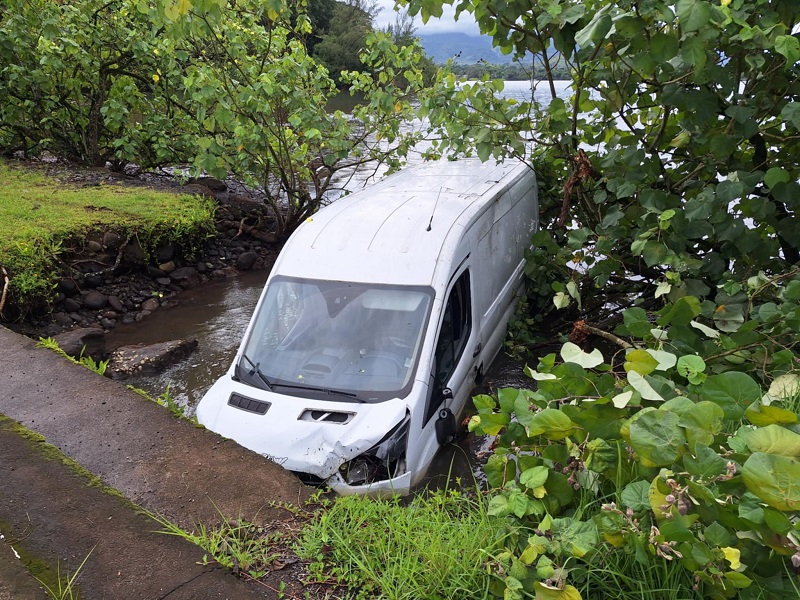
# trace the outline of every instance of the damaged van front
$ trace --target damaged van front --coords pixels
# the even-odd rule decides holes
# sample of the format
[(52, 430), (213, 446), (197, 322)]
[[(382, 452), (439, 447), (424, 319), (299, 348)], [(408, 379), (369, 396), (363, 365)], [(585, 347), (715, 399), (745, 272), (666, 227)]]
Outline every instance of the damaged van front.
[(407, 458), (410, 420), (409, 397), (426, 393), (426, 383), (415, 378), (434, 295), (431, 288), (423, 286), (395, 286), (275, 276), (271, 278), (231, 371), (214, 385), (197, 408), (200, 423), (285, 467), (310, 483), (325, 483), (339, 493), (407, 493), (412, 481)]
[(309, 483), (326, 484), (339, 493), (404, 494), (423, 480), (439, 448), (451, 441), (475, 384), (498, 353), (514, 303), (523, 286), (524, 253), (539, 222), (535, 173), (524, 163), (482, 163), (476, 159), (423, 163), (388, 177), (374, 185), (335, 201), (307, 220), (291, 235), (276, 261), (243, 340), (228, 372), (206, 394), (196, 409), (199, 423), (277, 462)]

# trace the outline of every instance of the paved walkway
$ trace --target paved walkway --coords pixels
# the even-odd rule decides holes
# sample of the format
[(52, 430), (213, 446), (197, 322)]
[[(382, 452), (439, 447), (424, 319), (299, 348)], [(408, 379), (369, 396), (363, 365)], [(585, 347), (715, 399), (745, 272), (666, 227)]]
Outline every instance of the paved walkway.
[[(277, 465), (213, 433), (175, 418), (165, 409), (115, 383), (36, 345), (31, 341), (0, 326), (0, 416), (0, 457), (0, 531), (7, 539), (0, 543), (0, 598), (42, 598), (15, 561), (8, 561), (10, 540), (20, 552), (73, 572), (85, 557), (89, 557), (79, 579), (82, 599), (277, 598), (269, 588), (243, 583), (223, 569), (197, 565), (204, 553), (184, 540), (153, 532), (161, 527), (132, 504), (167, 517), (190, 530), (196, 522), (213, 523), (223, 514), (265, 524), (284, 518), (287, 512), (270, 506), (274, 502), (298, 504), (307, 498), (310, 490)], [(25, 434), (18, 424), (43, 437), (54, 449), (35, 436)], [(102, 480), (101, 486), (75, 464)], [(104, 485), (119, 491), (120, 495), (110, 494)]]

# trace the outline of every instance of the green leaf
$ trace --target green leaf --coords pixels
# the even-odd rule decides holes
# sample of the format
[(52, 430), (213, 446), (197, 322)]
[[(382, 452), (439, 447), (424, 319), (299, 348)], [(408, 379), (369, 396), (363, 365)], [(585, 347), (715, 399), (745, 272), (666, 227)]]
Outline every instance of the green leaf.
[(603, 41), (610, 30), (612, 25), (612, 19), (605, 8), (596, 12), (590, 22), (582, 29), (575, 34), (575, 42), (580, 46), (590, 46)]
[(633, 369), (632, 371), (628, 372), (628, 381), (633, 388), (640, 394), (643, 399), (657, 401), (663, 401), (665, 398), (658, 393), (652, 386), (646, 377), (641, 375)]
[(765, 405), (760, 402), (755, 402), (745, 410), (745, 418), (753, 424), (762, 427), (773, 424), (782, 425), (790, 425), (798, 423), (799, 419), (797, 413), (778, 406)]
[(683, 456), (683, 463), (686, 469), (691, 475), (704, 479), (710, 479), (722, 475), (726, 473), (727, 461), (707, 446), (702, 444), (696, 444), (695, 449), (695, 457), (688, 454)]
[(547, 480), (549, 473), (549, 469), (545, 466), (537, 466), (525, 470), (520, 475), (520, 484), (529, 489), (533, 490), (544, 485)]
[(794, 459), (779, 455), (756, 452), (748, 458), (742, 468), (742, 477), (748, 490), (769, 505), (779, 510), (786, 511), (795, 511), (800, 510), (800, 463)]
[(649, 510), (650, 506), (649, 492), (650, 488), (650, 484), (648, 481), (640, 480), (627, 484), (622, 492), (620, 497), (622, 505), (631, 509), (636, 512), (645, 510)]
[(561, 352), (561, 356), (564, 362), (568, 362), (575, 363), (587, 369), (593, 368), (601, 365), (604, 361), (603, 355), (599, 349), (595, 349), (590, 353), (586, 353), (578, 346), (571, 342), (566, 342), (562, 347)]
[(781, 117), (784, 121), (792, 124), (796, 130), (800, 130), (800, 102), (788, 102), (781, 111)]
[(680, 21), (681, 30), (685, 33), (699, 31), (708, 25), (711, 15), (711, 8), (704, 0), (679, 0), (676, 5), (678, 17)]
[(704, 373), (706, 366), (705, 362), (700, 356), (692, 355), (686, 355), (679, 358), (677, 362), (677, 371), (691, 383), (696, 385), (702, 383), (706, 377)]
[(800, 58), (800, 41), (794, 35), (780, 35), (775, 38), (775, 51), (785, 57), (787, 62), (786, 69), (793, 68)]
[(800, 434), (785, 428), (778, 425), (768, 425), (768, 426), (750, 431), (746, 434), (746, 441), (751, 452), (760, 452), (770, 454), (774, 454), (797, 459), (800, 458)]
[(623, 366), (626, 372), (634, 371), (640, 375), (645, 376), (656, 370), (659, 364), (657, 359), (652, 356), (648, 351), (640, 349), (630, 350), (626, 355), (626, 359)]
[(752, 403), (760, 400), (762, 393), (760, 386), (748, 374), (737, 372), (729, 372), (721, 374), (709, 376), (703, 384), (699, 392), (702, 399), (715, 403), (721, 407), (725, 414), (725, 419), (737, 421), (743, 417), (745, 411)]
[(686, 326), (697, 316), (701, 313), (700, 301), (696, 297), (690, 296), (681, 298), (671, 305), (669, 305), (662, 311), (662, 315), (657, 321), (658, 325), (665, 327), (669, 325), (678, 326)]
[(788, 183), (791, 179), (791, 174), (781, 167), (771, 167), (766, 173), (764, 177), (764, 181), (769, 188), (773, 188), (780, 183)]
[(649, 335), (653, 325), (649, 320), (646, 311), (640, 308), (636, 307), (623, 311), (623, 322), (625, 327), (630, 334), (636, 337), (643, 338)]
[(729, 546), (735, 542), (735, 536), (719, 523), (715, 522), (709, 525), (704, 531), (704, 539), (711, 547), (724, 547)]
[(553, 440), (563, 439), (569, 435), (576, 429), (576, 425), (562, 411), (555, 409), (549, 408), (541, 411), (534, 416), (527, 428), (529, 436), (533, 436), (542, 435), (548, 439)]
[(683, 429), (679, 425), (680, 417), (674, 413), (657, 410), (642, 414), (638, 418), (631, 422), (629, 431), (631, 447), (648, 466), (668, 466), (673, 464), (683, 452), (686, 439)]

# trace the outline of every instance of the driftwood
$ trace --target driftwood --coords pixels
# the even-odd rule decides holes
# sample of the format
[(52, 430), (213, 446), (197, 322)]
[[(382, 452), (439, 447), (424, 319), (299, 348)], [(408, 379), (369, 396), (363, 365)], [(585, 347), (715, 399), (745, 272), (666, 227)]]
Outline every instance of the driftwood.
[(237, 233), (235, 237), (245, 234), (254, 239), (270, 244), (277, 243), (279, 240), (278, 236), (274, 233), (261, 231), (255, 226), (247, 224), (243, 218), (239, 222), (228, 220), (224, 220), (220, 222), (224, 227), (232, 229), (237, 229)]

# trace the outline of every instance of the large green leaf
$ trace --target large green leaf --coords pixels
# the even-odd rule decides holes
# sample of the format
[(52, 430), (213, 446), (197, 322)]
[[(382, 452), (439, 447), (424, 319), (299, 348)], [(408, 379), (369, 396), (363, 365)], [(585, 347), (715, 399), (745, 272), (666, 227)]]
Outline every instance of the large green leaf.
[(701, 398), (715, 403), (722, 408), (726, 419), (735, 421), (741, 419), (747, 407), (755, 401), (759, 401), (762, 395), (762, 390), (755, 380), (747, 374), (739, 372), (728, 372), (720, 374), (709, 376), (703, 384), (699, 391)]
[(541, 411), (533, 417), (527, 427), (529, 436), (533, 436), (542, 435), (548, 439), (553, 440), (563, 439), (572, 433), (577, 427), (566, 414), (556, 409), (549, 408)]
[(742, 468), (742, 474), (744, 482), (749, 491), (769, 505), (779, 510), (788, 511), (795, 511), (800, 510), (800, 462), (789, 457), (760, 452), (756, 452), (748, 458)]
[(754, 453), (759, 452), (778, 455), (798, 459), (800, 459), (800, 434), (780, 426), (773, 424), (747, 432), (746, 437), (746, 441), (749, 449)]
[(683, 428), (679, 426), (680, 417), (672, 412), (656, 410), (645, 413), (631, 422), (629, 430), (631, 447), (648, 466), (668, 466), (673, 464), (684, 451), (686, 442), (686, 438)]

